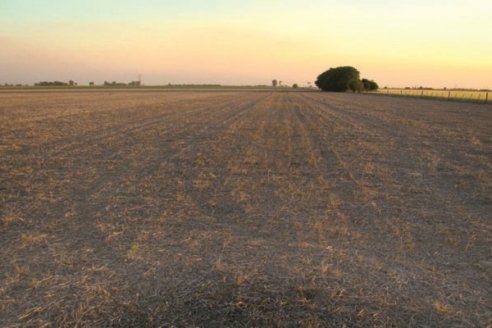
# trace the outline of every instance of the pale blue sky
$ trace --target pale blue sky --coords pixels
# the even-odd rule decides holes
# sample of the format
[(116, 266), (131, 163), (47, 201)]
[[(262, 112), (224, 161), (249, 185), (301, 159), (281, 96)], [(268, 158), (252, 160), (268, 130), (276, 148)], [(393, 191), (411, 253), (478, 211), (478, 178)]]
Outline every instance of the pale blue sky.
[(90, 22), (95, 22), (104, 20), (115, 21), (137, 21), (140, 19), (151, 19), (167, 17), (174, 17), (181, 14), (186, 15), (194, 13), (213, 12), (219, 8), (225, 6), (231, 9), (240, 7), (240, 3), (230, 5), (232, 1), (206, 0), (171, 1), (161, 0), (130, 0), (124, 1), (108, 0), (4, 0), (0, 4), (0, 18), (7, 21), (40, 22), (67, 21)]

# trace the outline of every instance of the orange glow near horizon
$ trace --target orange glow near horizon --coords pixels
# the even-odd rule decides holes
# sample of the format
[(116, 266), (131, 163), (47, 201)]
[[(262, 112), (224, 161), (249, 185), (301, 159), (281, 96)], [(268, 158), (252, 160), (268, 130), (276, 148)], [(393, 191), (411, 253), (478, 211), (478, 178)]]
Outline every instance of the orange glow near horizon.
[(204, 12), (185, 14), (192, 9), (180, 8), (184, 13), (165, 16), (134, 19), (120, 16), (103, 19), (68, 17), (42, 19), (35, 17), (7, 21), (0, 26), (0, 83), (31, 83), (41, 80), (76, 80), (83, 84), (93, 81), (115, 80), (122, 81), (132, 80), (142, 73), (146, 84), (188, 83), (267, 84), (275, 77), (287, 84), (298, 83), (302, 85), (315, 80), (317, 75), (328, 68), (343, 65), (350, 65), (359, 69), (363, 77), (374, 79), (382, 86), (412, 86), (492, 88), (492, 37), (481, 32), (492, 30), (492, 25), (483, 12), (492, 8), (486, 1), (473, 0), (484, 8), (464, 7), (455, 0), (449, 8), (432, 7), (418, 0), (414, 6), (393, 5), (381, 13), (382, 1), (373, 1), (372, 7), (365, 4), (344, 5), (320, 2), (302, 7), (294, 1), (288, 1), (282, 6), (276, 1), (266, 1), (269, 5), (253, 1), (250, 8), (242, 8), (243, 14), (232, 5), (223, 10), (215, 9), (208, 12), (202, 2)]

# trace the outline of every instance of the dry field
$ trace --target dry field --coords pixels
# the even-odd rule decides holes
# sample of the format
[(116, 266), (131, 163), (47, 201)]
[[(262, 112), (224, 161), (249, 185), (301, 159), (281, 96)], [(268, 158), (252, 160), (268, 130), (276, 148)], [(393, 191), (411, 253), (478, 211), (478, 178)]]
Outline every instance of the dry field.
[(102, 92), (0, 93), (0, 327), (45, 326), (96, 327), (113, 326), (216, 327), (224, 326), (387, 327), (489, 327), (492, 323), (492, 106), (407, 98), (344, 94), (265, 92)]

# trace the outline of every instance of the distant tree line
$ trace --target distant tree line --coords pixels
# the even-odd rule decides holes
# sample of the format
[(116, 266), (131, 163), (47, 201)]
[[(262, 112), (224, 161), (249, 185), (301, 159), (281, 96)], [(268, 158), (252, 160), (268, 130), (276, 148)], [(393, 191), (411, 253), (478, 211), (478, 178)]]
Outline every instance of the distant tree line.
[(357, 92), (366, 91), (376, 91), (379, 87), (377, 83), (371, 80), (365, 79), (360, 80), (360, 72), (352, 66), (343, 66), (341, 67), (331, 68), (319, 75), (315, 83), (317, 87), (324, 91), (344, 92), (349, 91)]
[(211, 87), (215, 88), (218, 87), (222, 87), (222, 85), (218, 84), (176, 84), (168, 83), (167, 86), (170, 87)]
[[(4, 85), (2, 86), (7, 87), (22, 87), (25, 85), (21, 84), (14, 84), (4, 83)], [(27, 84), (24, 86), (28, 86)]]
[[(272, 82), (272, 87), (276, 88), (278, 85), (278, 87), (282, 87), (282, 81), (276, 80), (278, 79), (273, 79)], [(292, 88), (299, 88), (299, 85), (296, 83), (295, 82), (292, 86)]]
[(77, 83), (71, 80), (67, 83), (68, 82), (54, 81), (45, 81), (39, 82), (34, 84), (34, 86), (76, 86), (77, 84)]
[[(51, 87), (73, 86), (77, 86), (78, 85), (75, 81), (71, 80), (69, 82), (55, 81), (42, 81), (34, 84), (34, 86)], [(124, 86), (137, 87), (141, 86), (141, 82), (139, 81), (132, 81), (128, 83), (120, 82), (113, 81), (113, 82), (104, 81), (103, 87), (104, 86), (112, 87), (119, 86)], [(89, 86), (95, 86), (95, 82), (89, 82)]]
[(132, 81), (128, 83), (120, 82), (113, 81), (113, 82), (104, 81), (103, 87), (104, 86), (114, 87), (116, 86), (120, 87), (121, 86), (126, 86), (137, 87), (141, 86), (141, 82), (139, 81)]

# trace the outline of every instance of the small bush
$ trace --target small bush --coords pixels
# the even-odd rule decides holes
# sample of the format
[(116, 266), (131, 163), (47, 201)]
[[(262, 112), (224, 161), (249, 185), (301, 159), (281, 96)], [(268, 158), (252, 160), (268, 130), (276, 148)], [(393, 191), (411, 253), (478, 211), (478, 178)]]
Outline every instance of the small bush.
[(364, 79), (361, 80), (361, 81), (363, 85), (364, 90), (371, 91), (375, 91), (379, 89), (379, 87), (377, 83), (372, 80)]

